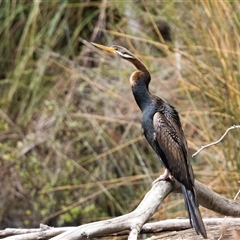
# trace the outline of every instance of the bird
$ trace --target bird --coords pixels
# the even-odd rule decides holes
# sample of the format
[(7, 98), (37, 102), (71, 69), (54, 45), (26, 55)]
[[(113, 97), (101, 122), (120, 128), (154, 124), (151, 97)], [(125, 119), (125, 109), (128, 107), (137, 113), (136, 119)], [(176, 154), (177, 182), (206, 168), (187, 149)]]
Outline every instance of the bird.
[(203, 238), (207, 239), (207, 233), (200, 212), (194, 184), (195, 179), (192, 167), (188, 158), (188, 148), (186, 139), (182, 127), (179, 115), (175, 108), (163, 99), (153, 94), (149, 90), (149, 85), (151, 80), (151, 76), (148, 69), (141, 60), (128, 50), (122, 46), (114, 45), (110, 47), (95, 43), (90, 43), (98, 48), (113, 54), (117, 55), (121, 58), (128, 61), (134, 65), (136, 69), (130, 76), (130, 82), (133, 95), (137, 104), (142, 112), (142, 128), (144, 136), (157, 155), (165, 169), (164, 173), (153, 182), (155, 183), (162, 180), (171, 180), (176, 179), (181, 185), (183, 195), (191, 226), (194, 228), (197, 234), (201, 234)]

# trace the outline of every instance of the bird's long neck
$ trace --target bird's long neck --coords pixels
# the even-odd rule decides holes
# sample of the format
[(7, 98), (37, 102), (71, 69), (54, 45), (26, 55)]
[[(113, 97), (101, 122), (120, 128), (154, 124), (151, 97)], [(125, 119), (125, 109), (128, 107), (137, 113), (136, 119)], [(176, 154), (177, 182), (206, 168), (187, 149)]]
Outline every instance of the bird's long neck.
[(150, 75), (148, 70), (147, 68), (141, 60), (136, 57), (134, 58), (130, 58), (126, 60), (130, 61), (136, 68), (136, 69), (140, 71), (148, 74), (149, 75)]
[[(144, 80), (141, 80), (141, 79), (133, 85), (132, 83), (132, 90), (135, 100), (142, 112), (150, 105), (152, 101), (151, 102), (150, 94), (148, 89), (148, 85), (145, 84)], [(134, 74), (138, 73), (139, 72), (135, 72)]]
[(150, 93), (148, 89), (148, 88), (151, 78), (150, 74), (148, 70), (144, 64), (138, 59), (129, 59), (129, 61), (138, 69), (131, 75), (130, 80), (130, 82), (132, 87), (132, 91), (136, 101), (141, 110), (144, 111), (145, 108), (151, 104), (151, 100)]

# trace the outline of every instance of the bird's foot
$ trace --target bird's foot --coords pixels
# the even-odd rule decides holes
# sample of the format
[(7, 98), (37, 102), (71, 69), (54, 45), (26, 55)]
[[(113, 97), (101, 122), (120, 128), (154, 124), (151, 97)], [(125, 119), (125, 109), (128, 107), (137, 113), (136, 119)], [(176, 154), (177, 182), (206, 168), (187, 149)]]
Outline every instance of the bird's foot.
[(168, 169), (165, 169), (164, 173), (157, 178), (157, 179), (152, 182), (152, 186), (153, 185), (159, 182), (160, 181), (174, 181), (174, 179), (172, 175), (171, 174)]

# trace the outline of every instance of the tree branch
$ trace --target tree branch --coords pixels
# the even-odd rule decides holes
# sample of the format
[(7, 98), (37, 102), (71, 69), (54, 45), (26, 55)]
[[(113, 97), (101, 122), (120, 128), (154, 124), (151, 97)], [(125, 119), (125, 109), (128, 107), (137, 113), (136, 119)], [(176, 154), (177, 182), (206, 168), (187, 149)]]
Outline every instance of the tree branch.
[(126, 230), (131, 230), (128, 240), (137, 239), (136, 235), (137, 236), (141, 229), (143, 225), (153, 214), (157, 209), (162, 202), (166, 197), (172, 190), (173, 186), (171, 183), (163, 181), (158, 184), (153, 185), (151, 189), (145, 196), (142, 201), (135, 210), (127, 214), (110, 220), (106, 220), (98, 222), (88, 224), (77, 227), (75, 230), (71, 231), (71, 230), (52, 238), (52, 240), (67, 239), (75, 240), (79, 239), (83, 239), (89, 237), (99, 236), (99, 229), (102, 236), (111, 234), (119, 232)]
[[(83, 239), (86, 237), (90, 237), (99, 236), (100, 232), (106, 235), (115, 233), (126, 230), (130, 230), (129, 240), (136, 239), (143, 225), (152, 215), (156, 211), (158, 207), (166, 196), (173, 190), (176, 192), (180, 192), (180, 184), (176, 182), (172, 183), (164, 181), (162, 181), (152, 186), (151, 190), (147, 193), (142, 201), (136, 209), (132, 212), (128, 214), (109, 220), (93, 223), (88, 224), (78, 227), (73, 231), (68, 231), (51, 239), (54, 240), (66, 239), (77, 240)], [(208, 188), (203, 184), (195, 180), (196, 191), (199, 203), (203, 206), (211, 210), (221, 214), (229, 216), (240, 217), (240, 204), (239, 202), (222, 197)]]
[[(98, 237), (110, 235), (125, 234), (129, 233), (128, 240), (136, 240), (139, 232), (153, 232), (156, 228), (153, 223), (145, 224), (157, 209), (162, 202), (171, 191), (180, 192), (180, 184), (176, 182), (171, 182), (161, 181), (156, 184), (154, 184), (150, 190), (145, 196), (137, 208), (133, 211), (125, 215), (107, 220), (90, 223), (78, 227), (66, 228), (46, 228), (43, 224), (40, 230), (41, 231), (5, 238), (9, 240), (19, 240), (26, 239), (30, 240), (38, 238), (47, 239), (53, 236), (52, 240), (79, 240), (94, 237)], [(225, 198), (212, 191), (203, 184), (197, 181), (195, 181), (196, 192), (200, 205), (218, 213), (229, 216), (240, 217), (240, 203), (236, 201)], [(168, 220), (159, 222), (157, 228), (161, 230), (166, 230), (166, 226), (168, 222), (168, 228), (167, 230), (182, 229), (190, 228), (189, 219), (180, 220), (179, 218), (174, 220)], [(179, 223), (174, 225), (171, 221), (176, 221)]]
[[(55, 228), (40, 224), (40, 228), (36, 229), (20, 229), (8, 228), (4, 230), (0, 231), (0, 238), (12, 235), (16, 235), (11, 237), (5, 238), (3, 239), (19, 240), (23, 240), (48, 239), (52, 237), (67, 231), (76, 229), (78, 227), (59, 227)], [(201, 238), (201, 236), (196, 236), (195, 230), (192, 230), (188, 219), (167, 219), (169, 220), (164, 220), (156, 222), (144, 224), (141, 230), (140, 234), (149, 233), (170, 232), (178, 236), (182, 233), (178, 231), (180, 231), (189, 229), (189, 232), (191, 232), (194, 238), (192, 239), (196, 240), (196, 238)], [(208, 228), (208, 230), (214, 228), (218, 228), (218, 237), (220, 234), (221, 228), (227, 228), (225, 227), (231, 224), (239, 228), (240, 226), (240, 218), (212, 218), (208, 219), (204, 219), (204, 223)], [(111, 234), (114, 236), (121, 235), (125, 235), (129, 234), (129, 230), (125, 230), (118, 233)], [(164, 237), (160, 239), (165, 239)], [(221, 227), (218, 225), (222, 225)], [(166, 235), (160, 234), (164, 236)], [(177, 238), (172, 238), (175, 239)]]
[(240, 202), (228, 199), (219, 195), (211, 190), (203, 184), (197, 181), (195, 181), (195, 185), (199, 202), (199, 204), (206, 208), (223, 215), (235, 217), (240, 217)]
[[(208, 187), (196, 180), (195, 181), (195, 187), (199, 204), (204, 207), (218, 213), (226, 216), (239, 217), (240, 217), (240, 203), (237, 201), (228, 199), (216, 193), (208, 188)], [(182, 193), (180, 184), (176, 182), (174, 182), (174, 189), (173, 191), (178, 193)]]

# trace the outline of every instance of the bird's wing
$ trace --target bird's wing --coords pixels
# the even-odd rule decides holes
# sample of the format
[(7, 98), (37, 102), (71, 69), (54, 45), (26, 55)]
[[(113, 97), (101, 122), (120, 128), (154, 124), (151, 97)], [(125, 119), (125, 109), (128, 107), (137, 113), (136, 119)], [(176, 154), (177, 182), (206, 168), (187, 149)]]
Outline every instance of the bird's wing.
[(167, 163), (166, 165), (168, 166), (171, 173), (177, 180), (185, 185), (187, 189), (192, 189), (194, 182), (193, 171), (188, 159), (187, 145), (178, 115), (176, 112), (165, 114), (160, 112), (156, 112), (153, 118), (153, 122), (155, 133), (155, 140), (162, 152), (164, 153), (165, 159), (162, 159), (162, 161)]

